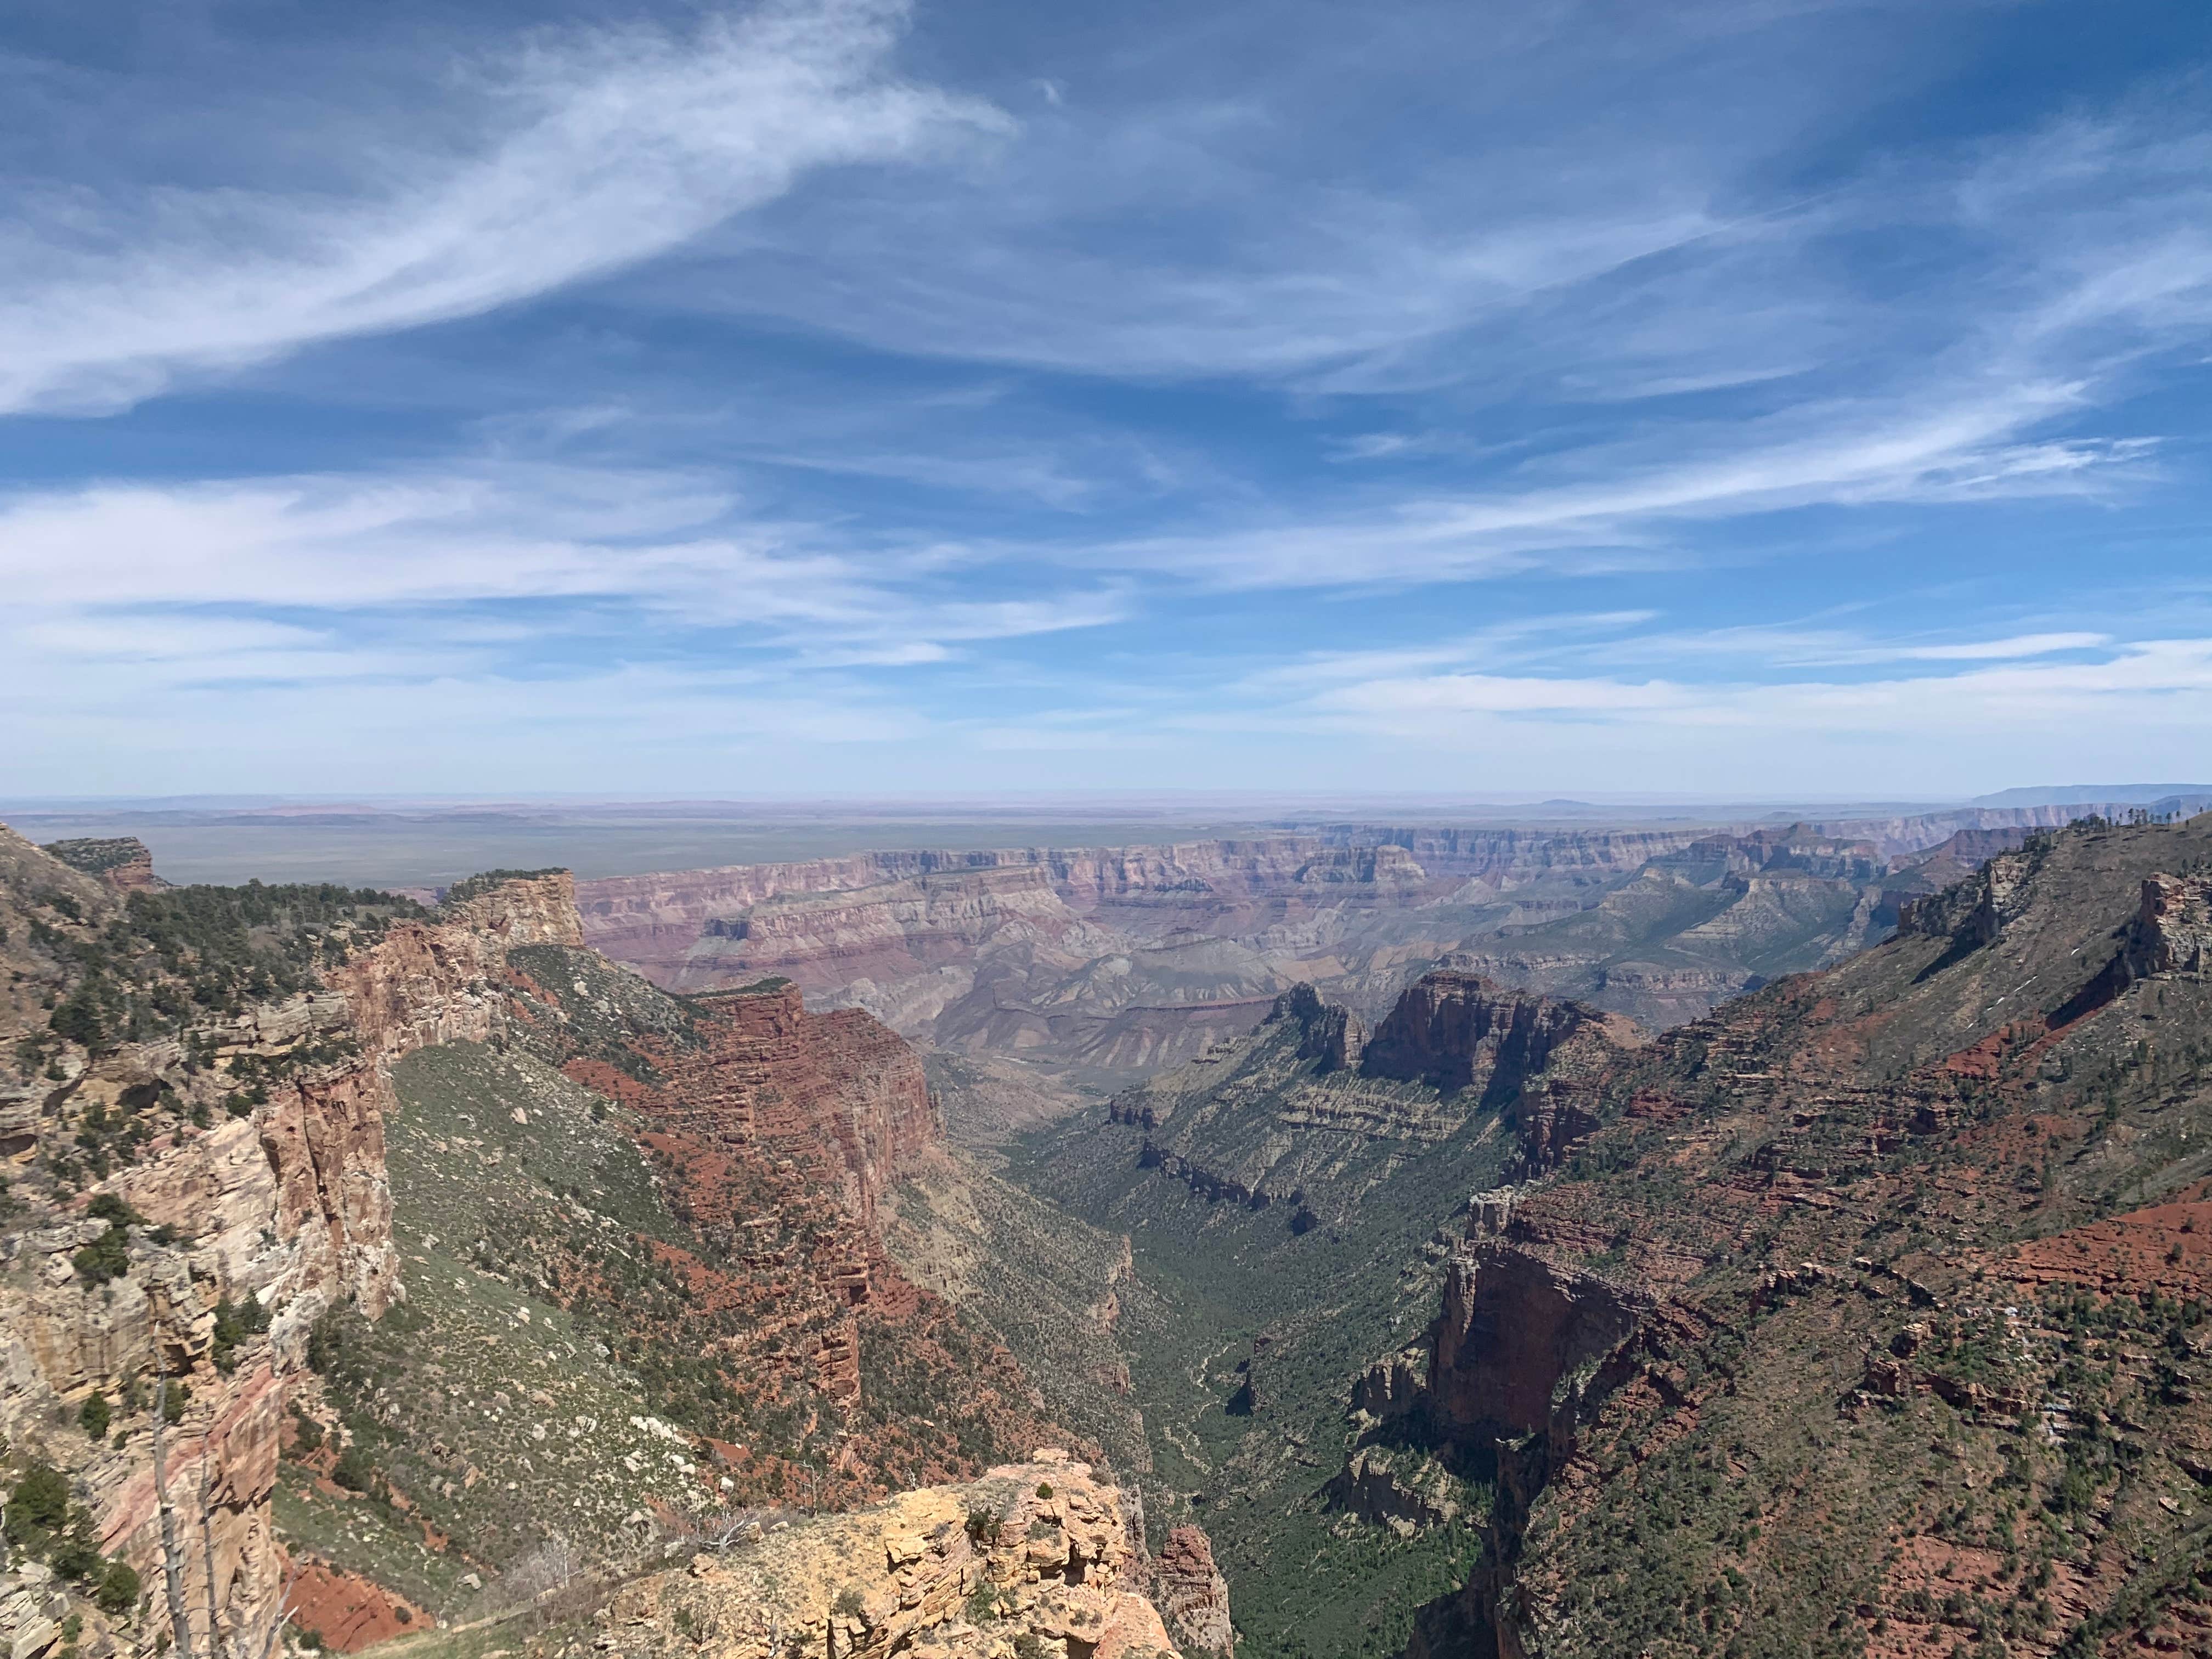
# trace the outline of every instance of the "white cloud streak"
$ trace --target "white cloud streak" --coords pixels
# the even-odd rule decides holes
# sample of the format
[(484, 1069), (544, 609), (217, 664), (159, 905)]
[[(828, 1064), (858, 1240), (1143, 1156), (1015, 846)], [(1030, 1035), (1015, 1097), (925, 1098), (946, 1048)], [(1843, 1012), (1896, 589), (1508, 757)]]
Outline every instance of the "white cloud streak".
[[(14, 599), (0, 630), (22, 680), (81, 678), (88, 664), (137, 663), (153, 684), (196, 679), (408, 676), (483, 670), (518, 653), (544, 657), (570, 649), (662, 654), (684, 630), (716, 630), (779, 669), (910, 666), (947, 661), (976, 643), (1098, 626), (1127, 615), (1132, 598), (1118, 586), (1079, 586), (979, 598), (945, 577), (931, 556), (856, 550), (823, 526), (747, 518), (741, 501), (684, 475), (487, 465), (474, 471), (387, 477), (306, 477), (179, 486), (107, 485), (0, 498), (0, 584)], [(405, 648), (356, 643), (367, 625), (410, 641)]]
[(10, 280), (0, 306), (0, 410), (102, 411), (126, 406), (192, 373), (261, 362), (308, 343), (478, 313), (666, 252), (734, 214), (782, 194), (805, 171), (842, 164), (910, 160), (1008, 123), (988, 104), (891, 79), (886, 62), (904, 17), (896, 0), (793, 0), (738, 16), (709, 18), (688, 37), (639, 30), (548, 42), (469, 84), (477, 127), (443, 149), (414, 149), (396, 136), (356, 166), (358, 192), (343, 194), (165, 187), (104, 199), (27, 189), (18, 194), (0, 249)]
[(1320, 692), (1304, 706), (1312, 718), (1376, 732), (1474, 738), (1492, 720), (1526, 718), (1682, 732), (1701, 728), (1730, 730), (1773, 744), (1809, 735), (1832, 739), (1853, 736), (1963, 739), (1992, 732), (2016, 733), (2027, 724), (2053, 721), (2081, 730), (2212, 728), (2212, 639), (2130, 641), (2093, 662), (2013, 662), (1939, 676), (1908, 675), (1875, 680), (1692, 683), (1678, 679), (1458, 673), (1373, 679)]

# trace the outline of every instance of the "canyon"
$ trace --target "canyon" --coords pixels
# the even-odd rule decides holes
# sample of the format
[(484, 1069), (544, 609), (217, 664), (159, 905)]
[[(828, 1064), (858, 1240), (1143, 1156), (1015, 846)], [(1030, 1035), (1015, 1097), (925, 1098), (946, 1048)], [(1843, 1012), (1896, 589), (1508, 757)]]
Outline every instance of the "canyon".
[(1904, 897), (1889, 940), (1661, 1032), (1454, 967), (1425, 974), (1374, 1027), (1305, 986), (1284, 994), (1255, 1031), (1026, 1140), (1016, 1166), (1030, 1188), (1133, 1240), (1132, 1382), (1151, 1437), (1150, 1507), (1204, 1516), (1251, 1648), (1271, 1654), (1376, 1632), (1413, 1655), (1773, 1650), (1932, 1655), (1978, 1638), (2033, 1652), (2190, 1645), (2206, 1617), (2195, 1528), (2204, 1456), (2197, 1323), (2212, 1312), (2192, 1234), (2212, 1171), (2203, 1132), (2212, 1014), (2202, 988), (2212, 818), (2184, 824), (2088, 823), (1970, 850), (1976, 870), (1942, 892)]
[[(667, 1536), (696, 1536), (720, 1516), (790, 1501), (839, 1509), (982, 1470), (995, 1457), (1062, 1438), (1012, 1356), (902, 1275), (882, 1247), (878, 1204), (942, 1139), (919, 1059), (861, 1011), (811, 1013), (787, 984), (678, 1002), (586, 949), (566, 872), (498, 872), (456, 885), (434, 912), (388, 895), (331, 888), (164, 889), (136, 878), (143, 859), (100, 856), (90, 874), (0, 830), (0, 932), (10, 1027), (0, 1120), (9, 1163), (0, 1316), (0, 1431), (16, 1469), (9, 1535), (19, 1567), (1, 1599), (17, 1651), (127, 1652), (179, 1634), (202, 1646), (258, 1647), (288, 1601), (296, 1620), (343, 1605), (340, 1640), (468, 1602), (485, 1579), (633, 1571)], [(68, 1498), (49, 1528), (31, 1523), (25, 1492), (58, 1477)], [(1149, 1567), (1140, 1528), (1125, 1554)]]
[[(340, 888), (168, 888), (130, 847), (40, 848), (0, 834), (0, 1156), (7, 1159), (0, 1419), (14, 1481), (56, 1470), (72, 1505), (12, 1568), (0, 1614), (38, 1656), (149, 1652), (169, 1624), (162, 1562), (182, 1565), (187, 1626), (242, 1653), (289, 1595), (295, 1623), (344, 1648), (509, 1618), (531, 1656), (876, 1653), (1548, 1654), (1783, 1650), (1935, 1659), (1961, 1643), (2039, 1654), (2188, 1647), (2212, 1616), (2195, 1522), (2212, 1462), (2199, 1229), (2211, 1226), (2211, 821), (2037, 824), (1942, 820), (1692, 832), (1393, 831), (1355, 825), (1146, 849), (888, 854), (589, 884), (556, 870), (489, 872), (419, 901)], [(153, 1465), (157, 1419), (178, 1540), (167, 1547)]]
[(1427, 968), (1443, 963), (1584, 1001), (1656, 1028), (1682, 1023), (1774, 976), (1831, 963), (1887, 934), (1901, 903), (1937, 890), (2039, 827), (2094, 811), (2089, 808), (1972, 809), (1900, 819), (1753, 829), (1452, 829), (1316, 824), (1261, 838), (1114, 848), (885, 852), (800, 862), (602, 878), (580, 884), (579, 904), (588, 943), (679, 993), (787, 977), (818, 1002), (864, 1007), (909, 1039), (1012, 1078), (1044, 1100), (1043, 1115), (1196, 1055), (1257, 1025), (1282, 991), (1304, 982), (1372, 1019)]

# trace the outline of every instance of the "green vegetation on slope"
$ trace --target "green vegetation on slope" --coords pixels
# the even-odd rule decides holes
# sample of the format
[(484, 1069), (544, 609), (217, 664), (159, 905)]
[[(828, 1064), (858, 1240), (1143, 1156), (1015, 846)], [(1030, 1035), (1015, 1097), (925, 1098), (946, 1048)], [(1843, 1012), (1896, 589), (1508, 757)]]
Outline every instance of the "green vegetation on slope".
[[(54, 1034), (99, 1053), (124, 1041), (143, 1041), (179, 1034), (207, 1015), (236, 1016), (250, 1004), (280, 999), (315, 987), (319, 972), (380, 936), (392, 917), (423, 914), (412, 901), (380, 892), (328, 885), (265, 886), (257, 882), (236, 888), (196, 886), (130, 893), (119, 911), (100, 927), (58, 926), (34, 916), (28, 924), (31, 941), (63, 963), (70, 982), (49, 1018)], [(48, 899), (67, 922), (86, 921), (64, 895)]]
[(1345, 1462), (1349, 1386), (1370, 1361), (1414, 1340), (1435, 1313), (1440, 1259), (1472, 1193), (1496, 1183), (1510, 1144), (1489, 1114), (1464, 1117), (1440, 1139), (1401, 1138), (1373, 1127), (1396, 1112), (1436, 1133), (1435, 1092), (1401, 1084), (1348, 1083), (1374, 1110), (1362, 1130), (1290, 1123), (1315, 1067), (1296, 1059), (1297, 1030), (1278, 1023), (1213, 1064), (1170, 1075), (1133, 1098), (1236, 1099), (1190, 1152), (1218, 1144), (1225, 1162), (1257, 1152), (1297, 1174), (1298, 1186), (1261, 1208), (1204, 1191), (1145, 1162), (1146, 1130), (1093, 1115), (1028, 1136), (1014, 1151), (1011, 1176), (1096, 1228), (1130, 1237), (1139, 1292), (1126, 1294), (1117, 1329), (1153, 1465), (1139, 1482), (1154, 1534), (1188, 1516), (1206, 1528), (1229, 1583), (1245, 1659), (1395, 1653), (1403, 1644), (1416, 1607), (1462, 1580), (1478, 1554), (1474, 1514), (1408, 1536), (1334, 1510), (1323, 1491)]
[(387, 1152), (407, 1299), (374, 1323), (343, 1310), (319, 1325), (310, 1354), (346, 1437), (374, 1471), (365, 1498), (337, 1499), (300, 1478), (288, 1478), (281, 1522), (336, 1565), (374, 1577), (434, 1609), (453, 1607), (461, 1566), (425, 1545), (420, 1524), (380, 1512), (387, 1489), (489, 1570), (507, 1569), (554, 1536), (607, 1557), (628, 1555), (649, 1531), (652, 1506), (696, 1507), (702, 1492), (686, 1439), (655, 1413), (668, 1395), (618, 1357), (619, 1338), (588, 1316), (563, 1309), (574, 1292), (561, 1279), (570, 1261), (596, 1262), (634, 1298), (677, 1294), (640, 1240), (678, 1236), (645, 1159), (612, 1117), (621, 1109), (530, 1056), (465, 1042), (417, 1052), (394, 1067), (400, 1110), (387, 1126)]

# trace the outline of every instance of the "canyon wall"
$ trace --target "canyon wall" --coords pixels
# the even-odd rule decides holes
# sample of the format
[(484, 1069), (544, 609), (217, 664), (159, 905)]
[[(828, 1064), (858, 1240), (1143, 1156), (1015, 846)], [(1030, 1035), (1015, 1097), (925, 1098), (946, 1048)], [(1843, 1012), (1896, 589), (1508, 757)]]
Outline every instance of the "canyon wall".
[(2212, 1611), (2203, 1580), (2158, 1564), (2198, 1560), (2188, 1490), (2209, 1425), (2203, 1357), (2183, 1338), (2212, 1289), (2212, 1261), (2194, 1236), (2212, 1217), (2197, 1143), (2212, 1106), (2201, 1058), (2212, 1022), (2212, 884), (2201, 875), (2212, 817), (2179, 825), (2080, 826), (2001, 852), (1959, 886), (1912, 903), (1896, 937), (1831, 969), (1782, 981), (1624, 1055), (1519, 1186), (1477, 1194), (1423, 1348), (1378, 1360), (1352, 1393), (1356, 1451), (1331, 1491), (1377, 1520), (1414, 1512), (1389, 1461), (1405, 1444), (1485, 1480), (1484, 1552), (1462, 1592), (1425, 1607), (1412, 1653), (1589, 1656), (1701, 1646), (1814, 1652), (1831, 1644), (1892, 1659), (1999, 1640), (2013, 1653), (2122, 1653), (2185, 1648)]
[[(908, 1285), (884, 1256), (875, 1227), (883, 1195), (939, 1144), (939, 1115), (914, 1051), (862, 1011), (808, 1013), (794, 985), (677, 1003), (584, 949), (569, 876), (562, 871), (463, 883), (435, 914), (398, 903), (369, 923), (369, 895), (348, 895), (321, 951), (338, 954), (289, 995), (201, 1011), (179, 1033), (149, 1041), (70, 1040), (44, 1006), (85, 1001), (133, 1030), (227, 945), (213, 934), (178, 946), (170, 914), (123, 914), (124, 894), (0, 832), (0, 953), (10, 964), (0, 1104), (0, 1153), (10, 1164), (0, 1285), (0, 1431), (14, 1455), (58, 1467), (88, 1504), (100, 1553), (131, 1565), (158, 1600), (162, 1530), (153, 1472), (153, 1379), (173, 1378), (165, 1449), (169, 1498), (185, 1511), (179, 1548), (194, 1627), (204, 1644), (209, 1604), (229, 1639), (243, 1639), (271, 1618), (284, 1568), (270, 1510), (287, 1409), (317, 1319), (341, 1305), (374, 1320), (404, 1297), (386, 1149), (396, 1065), (428, 1051), (534, 1054), (639, 1111), (672, 1201), (712, 1231), (723, 1266), (656, 1245), (680, 1267), (744, 1387), (787, 1375), (848, 1407), (860, 1401), (860, 1314), (904, 1321), (916, 1354), (979, 1367), (972, 1386), (1010, 1431), (1040, 1432), (1025, 1382), (1003, 1354), (942, 1348), (951, 1310)], [(872, 1442), (864, 1431), (842, 1454), (841, 1478), (867, 1488)], [(929, 1432), (892, 1423), (892, 1437), (927, 1468)], [(94, 1640), (130, 1639), (125, 1625), (85, 1603)], [(178, 893), (188, 923), (206, 889)], [(677, 1352), (708, 1338), (666, 1333)], [(561, 1225), (528, 1247), (557, 1250)], [(114, 983), (132, 974), (130, 1009)]]
[[(173, 1376), (187, 1402), (167, 1438), (171, 1495), (209, 1493), (209, 1524), (185, 1533), (194, 1607), (209, 1571), (227, 1629), (249, 1630), (268, 1618), (282, 1571), (268, 1518), (287, 1381), (303, 1364), (307, 1329), (326, 1307), (349, 1301), (374, 1317), (399, 1293), (383, 1142), (393, 1062), (422, 1046), (493, 1036), (506, 1017), (495, 978), (507, 942), (578, 937), (567, 876), (510, 883), (436, 921), (402, 920), (330, 973), (319, 990), (202, 1022), (182, 1038), (53, 1051), (45, 1075), (8, 1089), (17, 1212), (4, 1243), (13, 1271), (0, 1286), (0, 1431), (19, 1451), (38, 1451), (71, 1473), (90, 1493), (100, 1550), (135, 1565), (149, 1583), (161, 1550), (149, 1416), (117, 1411), (125, 1425), (111, 1443), (69, 1430), (86, 1400), (143, 1398), (156, 1371)], [(133, 1115), (153, 1132), (102, 1188), (134, 1217), (122, 1255), (93, 1267), (86, 1252), (122, 1230), (39, 1178), (41, 1147), (60, 1144), (88, 1115)], [(69, 890), (17, 841), (4, 849), (9, 933), (20, 940)], [(218, 1309), (252, 1300), (265, 1315), (268, 1336), (219, 1353)], [(258, 1103), (243, 1106), (235, 1078), (268, 1073)], [(110, 916), (78, 894), (75, 906), (90, 925)]]
[(1632, 1028), (1579, 1004), (1510, 990), (1474, 974), (1441, 969), (1425, 975), (1405, 993), (1388, 1017), (1367, 1036), (1358, 1066), (1364, 1076), (1424, 1082), (1446, 1093), (1478, 1085), (1504, 1097), (1548, 1066), (1555, 1053), (1578, 1032), (1591, 1027), (1608, 1041), (1633, 1041)]
[[(1766, 979), (1838, 959), (1891, 928), (1899, 904), (1961, 874), (2025, 831), (2017, 826), (1958, 829), (1947, 818), (1941, 835), (1917, 818), (1866, 827), (1798, 824), (1735, 832), (1703, 827), (1596, 830), (1310, 825), (1285, 835), (1120, 848), (890, 852), (805, 862), (627, 877), (583, 884), (580, 899), (588, 941), (672, 989), (707, 989), (788, 976), (818, 999), (866, 1007), (908, 1037), (978, 1055), (1017, 1053), (1091, 1085), (1187, 1060), (1248, 1029), (1287, 984), (1314, 981), (1332, 999), (1375, 1016), (1426, 967), (1458, 965), (1661, 1026), (1680, 1023)], [(1193, 945), (1209, 941), (1245, 954), (1234, 973), (1190, 974)]]
[[(921, 966), (948, 958), (954, 947), (980, 945), (1012, 924), (1042, 939), (1103, 950), (1106, 944), (1076, 931), (1085, 917), (1147, 939), (1203, 921), (1215, 933), (1243, 932), (1221, 921), (1253, 910), (1310, 910), (1370, 892), (1384, 899), (1422, 888), (1428, 874), (1401, 848), (1334, 847), (1313, 837), (1284, 836), (1128, 848), (885, 852), (811, 861), (606, 878), (581, 884), (578, 898), (587, 943), (666, 985), (705, 985), (732, 973), (772, 970), (836, 986), (904, 951)], [(693, 951), (708, 940), (704, 958), (695, 966)]]

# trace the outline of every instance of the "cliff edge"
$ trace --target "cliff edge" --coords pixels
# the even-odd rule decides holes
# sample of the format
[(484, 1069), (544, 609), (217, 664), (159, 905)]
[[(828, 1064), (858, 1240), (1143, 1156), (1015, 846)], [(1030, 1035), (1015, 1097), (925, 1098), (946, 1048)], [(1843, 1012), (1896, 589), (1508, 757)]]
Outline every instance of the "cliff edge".
[(697, 1554), (688, 1568), (633, 1580), (599, 1615), (598, 1651), (624, 1659), (775, 1659), (801, 1652), (842, 1659), (1012, 1659), (1012, 1656), (1061, 1652), (1074, 1659), (1174, 1659), (1177, 1653), (1153, 1604), (1128, 1587), (1140, 1559), (1130, 1545), (1120, 1493), (1063, 1452), (1041, 1449), (1030, 1462), (994, 1468), (974, 1482), (913, 1491), (868, 1509), (761, 1533), (723, 1554)]

